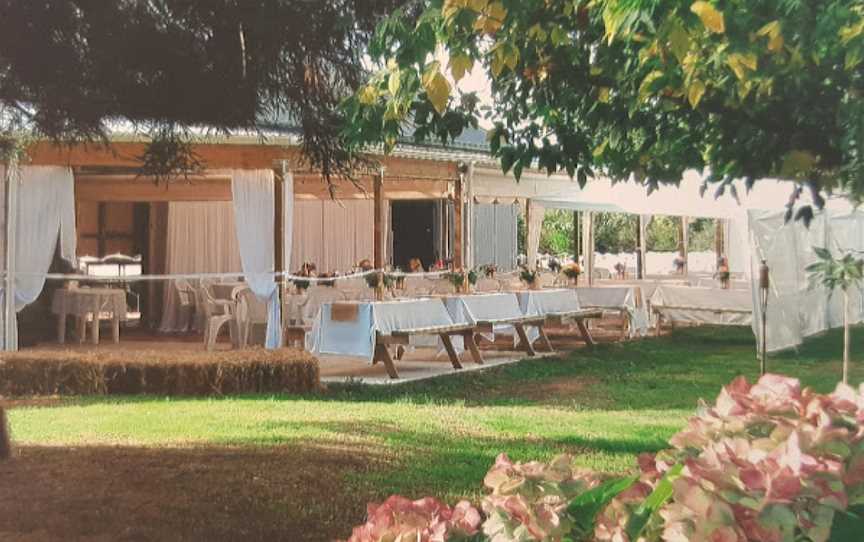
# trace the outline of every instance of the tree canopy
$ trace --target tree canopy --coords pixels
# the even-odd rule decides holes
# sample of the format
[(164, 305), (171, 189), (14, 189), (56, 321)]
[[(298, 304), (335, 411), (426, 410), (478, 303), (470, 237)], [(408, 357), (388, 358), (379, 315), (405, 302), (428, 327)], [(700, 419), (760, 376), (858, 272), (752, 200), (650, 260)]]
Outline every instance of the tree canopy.
[[(813, 189), (818, 205), (821, 193), (838, 191), (860, 200), (864, 190), (864, 0), (427, 0), (419, 18), (397, 10), (381, 24), (369, 52), (382, 68), (346, 105), (349, 122), (344, 133), (357, 146), (380, 141), (391, 149), (407, 122), (423, 137), (434, 135), (446, 141), (484, 114), (495, 122), (488, 141), (505, 170), (519, 176), (526, 167), (538, 166), (550, 173), (563, 170), (583, 183), (599, 172), (620, 181), (633, 175), (650, 187), (663, 182), (677, 183), (687, 168), (708, 169), (719, 193), (736, 177), (752, 182), (765, 177), (779, 177)], [(475, 97), (457, 92), (453, 84), (472, 70), (483, 70), (492, 82), (493, 102), (483, 111)]]
[(37, 1), (0, 0), (0, 137), (23, 129), (60, 141), (105, 139), (110, 122), (125, 121), (148, 128), (159, 142), (150, 159), (159, 160), (162, 154), (176, 159), (184, 131), (199, 126), (224, 132), (234, 129), (256, 130), (279, 117), (300, 128), (305, 154), (326, 173), (337, 171), (351, 161), (341, 137), (340, 102), (364, 83), (368, 75), (362, 60), (376, 24), (405, 0), (339, 0), (320, 2), (305, 0), (225, 0), (202, 2), (183, 0), (47, 0)]

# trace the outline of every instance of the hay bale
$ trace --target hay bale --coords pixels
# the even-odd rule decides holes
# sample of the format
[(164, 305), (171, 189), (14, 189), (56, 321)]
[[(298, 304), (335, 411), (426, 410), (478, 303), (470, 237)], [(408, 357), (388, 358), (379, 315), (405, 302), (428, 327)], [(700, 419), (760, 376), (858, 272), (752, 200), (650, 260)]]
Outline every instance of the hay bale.
[(219, 395), (245, 393), (301, 393), (317, 390), (320, 386), (318, 361), (303, 350), (288, 348), (272, 351), (259, 348), (252, 349), (211, 352), (201, 351), (167, 351), (163, 350), (129, 351), (112, 350), (83, 352), (72, 350), (42, 351), (23, 351), (4, 355), (0, 363), (0, 396), (136, 394), (171, 395)]

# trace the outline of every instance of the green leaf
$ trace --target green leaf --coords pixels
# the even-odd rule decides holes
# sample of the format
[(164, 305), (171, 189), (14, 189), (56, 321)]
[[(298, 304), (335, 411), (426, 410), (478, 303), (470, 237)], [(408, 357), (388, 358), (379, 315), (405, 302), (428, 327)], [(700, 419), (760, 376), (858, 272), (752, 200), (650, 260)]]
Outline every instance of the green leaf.
[(698, 80), (694, 80), (690, 85), (687, 90), (688, 94), (688, 100), (691, 106), (695, 109), (699, 104), (706, 90), (706, 86), (703, 82)]
[(803, 177), (812, 172), (819, 160), (815, 155), (808, 151), (802, 150), (793, 150), (784, 157), (780, 172), (782, 176), (789, 178), (798, 178)]
[(639, 479), (638, 474), (624, 478), (611, 480), (581, 494), (570, 502), (568, 506), (568, 512), (580, 533), (586, 533), (593, 532), (596, 515), (618, 495), (632, 486)]
[(446, 107), (449, 99), (451, 88), (449, 83), (440, 71), (440, 66), (438, 62), (433, 62), (424, 74), (422, 79), (422, 83), (426, 92), (430, 102), (438, 113), (442, 115)]
[(626, 531), (630, 540), (637, 540), (642, 531), (650, 520), (651, 516), (657, 513), (673, 495), (673, 483), (680, 475), (683, 468), (683, 464), (677, 464), (668, 470), (652, 492), (630, 517), (627, 526)]
[(717, 10), (711, 3), (704, 1), (696, 1), (691, 6), (691, 11), (699, 16), (704, 26), (712, 32), (722, 34), (725, 32), (725, 22), (723, 13)]
[(682, 27), (680, 23), (676, 21), (673, 25), (668, 35), (668, 42), (673, 53), (680, 63), (683, 63), (684, 59), (689, 51), (690, 47), (690, 37), (686, 30)]
[(474, 60), (466, 55), (459, 54), (461, 55), (454, 55), (450, 61), (450, 67), (454, 80), (457, 82), (463, 78), (467, 72), (471, 71), (474, 64)]
[(643, 102), (654, 93), (654, 83), (664, 77), (664, 72), (658, 70), (654, 70), (647, 75), (643, 80), (640, 86), (639, 93), (639, 101)]
[(401, 84), (401, 73), (398, 68), (391, 72), (388, 79), (388, 89), (391, 95), (395, 96), (398, 94)]

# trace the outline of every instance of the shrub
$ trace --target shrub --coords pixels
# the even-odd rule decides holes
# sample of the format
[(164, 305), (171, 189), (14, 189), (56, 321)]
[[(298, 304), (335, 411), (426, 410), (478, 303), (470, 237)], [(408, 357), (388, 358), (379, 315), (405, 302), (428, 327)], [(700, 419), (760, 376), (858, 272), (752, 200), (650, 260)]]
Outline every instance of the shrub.
[(217, 395), (237, 393), (271, 393), (312, 391), (320, 387), (318, 362), (314, 357), (298, 349), (266, 350), (262, 348), (214, 352), (194, 351), (103, 351), (96, 352), (60, 351), (26, 351), (4, 354), (0, 360), (0, 396), (138, 394), (177, 395)]
[(452, 508), (438, 500), (430, 497), (414, 501), (400, 496), (392, 496), (380, 504), (370, 504), (367, 508), (368, 519), (364, 525), (355, 528), (348, 542), (370, 542), (389, 541), (434, 542), (446, 540), (452, 541), (467, 540), (476, 534), (481, 521), (480, 513), (466, 501), (462, 501)]
[[(513, 463), (502, 453), (484, 481), (491, 492), (481, 503), (485, 518), (480, 539), (494, 542), (588, 540), (619, 542), (638, 541), (785, 542), (859, 541), (864, 537), (864, 385), (857, 391), (841, 383), (832, 394), (822, 395), (800, 387), (798, 380), (766, 374), (753, 386), (741, 377), (724, 388), (713, 406), (702, 405), (683, 430), (670, 439), (671, 448), (658, 454), (639, 456), (639, 473), (625, 478), (608, 478), (591, 472), (573, 470), (571, 459), (563, 455), (547, 463)], [(364, 540), (392, 540), (387, 538), (369, 538)]]

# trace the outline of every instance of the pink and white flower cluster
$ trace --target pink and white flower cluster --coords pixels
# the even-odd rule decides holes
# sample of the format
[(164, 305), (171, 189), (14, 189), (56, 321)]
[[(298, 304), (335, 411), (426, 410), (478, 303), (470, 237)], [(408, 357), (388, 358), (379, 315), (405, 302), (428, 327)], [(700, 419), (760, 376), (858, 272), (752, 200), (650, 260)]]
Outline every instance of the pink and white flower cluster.
[(456, 541), (475, 535), (478, 531), (482, 520), (480, 512), (467, 501), (462, 501), (452, 508), (437, 499), (429, 497), (413, 501), (395, 494), (382, 503), (367, 505), (367, 522), (363, 525), (356, 527), (347, 542), (433, 542)]
[[(639, 457), (640, 476), (613, 498), (605, 499), (593, 519), (593, 533), (578, 525), (571, 505), (576, 498), (603, 490), (604, 477), (589, 471), (574, 469), (570, 456), (560, 456), (548, 463), (515, 463), (502, 453), (483, 481), (491, 492), (481, 503), (484, 517), (465, 500), (452, 509), (432, 498), (415, 501), (393, 496), (380, 506), (369, 506), (369, 522), (353, 531), (352, 542), (489, 540), (493, 542), (554, 541), (590, 538), (611, 542), (663, 541), (670, 542), (780, 542), (804, 540), (823, 542), (831, 539), (836, 517), (852, 507), (864, 507), (864, 385), (857, 391), (841, 383), (832, 394), (819, 394), (801, 387), (797, 380), (768, 374), (752, 385), (740, 377), (724, 388), (713, 406), (702, 405), (685, 429), (670, 439), (672, 448), (654, 456), (646, 454)], [(634, 530), (634, 519), (648, 509), (651, 515)]]

